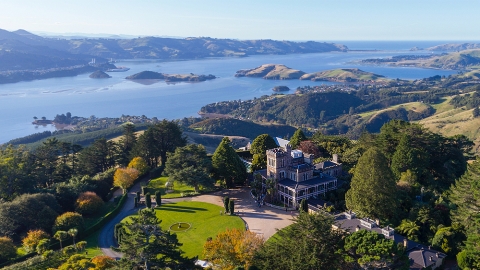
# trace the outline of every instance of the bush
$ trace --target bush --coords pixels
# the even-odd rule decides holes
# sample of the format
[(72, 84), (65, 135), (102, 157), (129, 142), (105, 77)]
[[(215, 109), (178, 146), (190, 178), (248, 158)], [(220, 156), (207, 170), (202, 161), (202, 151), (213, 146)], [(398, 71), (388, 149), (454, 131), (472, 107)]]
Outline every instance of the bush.
[(27, 236), (22, 240), (22, 243), (24, 247), (27, 252), (33, 252), (35, 251), (37, 246), (42, 239), (48, 239), (50, 238), (49, 234), (42, 230), (37, 229), (39, 230), (31, 230), (27, 232)]
[(101, 210), (104, 204), (103, 200), (95, 193), (93, 192), (85, 192), (80, 194), (76, 202), (75, 208), (76, 212), (86, 215), (91, 215), (96, 213)]
[(143, 175), (147, 173), (149, 169), (149, 167), (143, 158), (139, 157), (134, 157), (130, 162), (127, 167), (137, 169), (140, 173), (140, 175)]
[(115, 263), (115, 260), (108, 256), (101, 255), (95, 257), (91, 260), (94, 265), (95, 263), (95, 269), (98, 270), (104, 270), (113, 267)]
[(223, 200), (224, 204), (225, 212), (229, 212), (229, 200), (230, 200), (228, 196), (225, 196)]
[(0, 237), (0, 263), (3, 262), (4, 262), (15, 257), (16, 255), (16, 248), (13, 242), (10, 238), (6, 237)]
[(229, 200), (229, 205), (228, 209), (231, 215), (234, 215), (234, 200)]
[(150, 193), (146, 193), (148, 194), (145, 194), (145, 203), (147, 208), (151, 208), (151, 197)]
[(159, 207), (161, 206), (161, 191), (157, 190), (155, 193), (156, 206)]
[(64, 231), (68, 231), (69, 229), (76, 228), (80, 231), (79, 232), (84, 230), (84, 220), (81, 214), (74, 212), (67, 212), (57, 217), (54, 224), (53, 229), (54, 232), (61, 230)]

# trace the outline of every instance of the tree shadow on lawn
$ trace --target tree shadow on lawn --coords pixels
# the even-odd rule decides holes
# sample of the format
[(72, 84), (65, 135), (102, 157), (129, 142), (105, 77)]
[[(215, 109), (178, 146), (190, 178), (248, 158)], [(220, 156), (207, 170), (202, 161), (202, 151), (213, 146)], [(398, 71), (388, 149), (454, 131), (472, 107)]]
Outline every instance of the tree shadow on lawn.
[(238, 214), (237, 216), (249, 218), (258, 218), (265, 219), (278, 220), (282, 220), (282, 218), (280, 218), (275, 215), (262, 213), (256, 212), (241, 212), (239, 216)]
[(176, 203), (172, 203), (168, 204), (163, 204), (159, 207), (155, 209), (161, 210), (172, 211), (185, 212), (194, 213), (197, 211), (208, 211), (208, 210), (204, 208), (192, 207), (183, 206), (179, 206), (173, 205)]

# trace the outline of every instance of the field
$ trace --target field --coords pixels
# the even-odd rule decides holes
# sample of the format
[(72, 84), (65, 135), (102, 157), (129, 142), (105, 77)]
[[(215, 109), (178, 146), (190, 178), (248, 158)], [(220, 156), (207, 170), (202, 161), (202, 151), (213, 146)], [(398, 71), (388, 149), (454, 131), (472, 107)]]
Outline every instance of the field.
[(398, 108), (403, 108), (408, 111), (412, 111), (419, 112), (426, 110), (429, 106), (429, 105), (419, 102), (412, 102), (410, 103), (406, 103), (392, 106), (382, 110), (371, 111), (359, 114), (363, 119), (379, 114), (386, 111), (400, 109)]
[(220, 214), (224, 209), (219, 206), (207, 203), (199, 202), (190, 202), (183, 202), (164, 204), (159, 208), (155, 209), (157, 217), (162, 221), (160, 225), (165, 230), (169, 230), (172, 225), (181, 222), (191, 224), (190, 228), (182, 232), (176, 232), (179, 242), (184, 244), (181, 248), (188, 257), (198, 256), (202, 259), (203, 246), (209, 236), (213, 238), (219, 233), (224, 231), (228, 228), (234, 228), (245, 229), (244, 223), (240, 217)]

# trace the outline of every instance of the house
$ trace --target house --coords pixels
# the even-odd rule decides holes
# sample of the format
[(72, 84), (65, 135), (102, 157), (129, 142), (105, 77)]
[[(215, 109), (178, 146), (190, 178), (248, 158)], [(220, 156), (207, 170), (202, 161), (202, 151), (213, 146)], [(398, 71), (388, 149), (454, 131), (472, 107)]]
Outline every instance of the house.
[(342, 168), (342, 164), (338, 161), (338, 155), (333, 153), (332, 158), (334, 158), (330, 161), (326, 161), (316, 164), (315, 165), (315, 170), (318, 170), (323, 173), (328, 175), (338, 177), (336, 176), (341, 176), (343, 172)]
[(267, 188), (267, 179), (275, 179), (276, 183), (276, 193), (277, 199), (289, 207), (297, 207), (302, 199), (316, 198), (320, 195), (324, 194), (328, 191), (337, 189), (337, 178), (333, 176), (322, 173), (314, 174), (313, 155), (305, 156), (303, 152), (299, 150), (292, 150), (287, 140), (277, 142), (285, 146), (272, 149), (266, 151), (267, 159), (267, 169), (258, 171), (262, 176), (263, 180), (264, 194)]
[(349, 232), (354, 232), (363, 229), (376, 232), (385, 236), (386, 238), (394, 240), (398, 244), (402, 244), (406, 249), (406, 253), (410, 260), (410, 269), (415, 270), (428, 268), (433, 270), (441, 266), (446, 255), (446, 254), (433, 250), (430, 246), (426, 246), (410, 240), (401, 235), (397, 234), (393, 228), (387, 226), (383, 228), (380, 225), (379, 220), (372, 220), (367, 218), (359, 219), (354, 212), (345, 212), (335, 216), (333, 228), (345, 230)]

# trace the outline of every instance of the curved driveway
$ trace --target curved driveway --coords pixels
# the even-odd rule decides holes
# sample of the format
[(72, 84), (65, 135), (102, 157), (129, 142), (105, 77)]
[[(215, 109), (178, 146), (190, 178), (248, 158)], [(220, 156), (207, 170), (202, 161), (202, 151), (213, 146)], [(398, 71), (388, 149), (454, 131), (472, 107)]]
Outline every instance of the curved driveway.
[[(173, 199), (162, 199), (162, 204), (180, 201), (196, 201), (212, 203), (223, 207), (223, 197), (228, 196), (235, 201), (235, 211), (247, 223), (247, 229), (263, 236), (265, 240), (272, 236), (279, 229), (286, 227), (292, 223), (292, 218), (297, 213), (288, 211), (271, 208), (266, 206), (258, 207), (250, 195), (249, 188), (238, 188), (219, 191), (215, 193), (193, 197)], [(136, 192), (141, 190), (141, 185), (147, 181), (147, 179), (135, 184), (129, 191), (127, 200), (119, 214), (104, 226), (100, 232), (98, 240), (99, 246), (104, 254), (113, 258), (119, 258), (123, 255), (110, 249), (117, 246), (114, 236), (114, 226), (126, 217), (138, 211), (141, 208), (134, 208), (134, 199)]]

